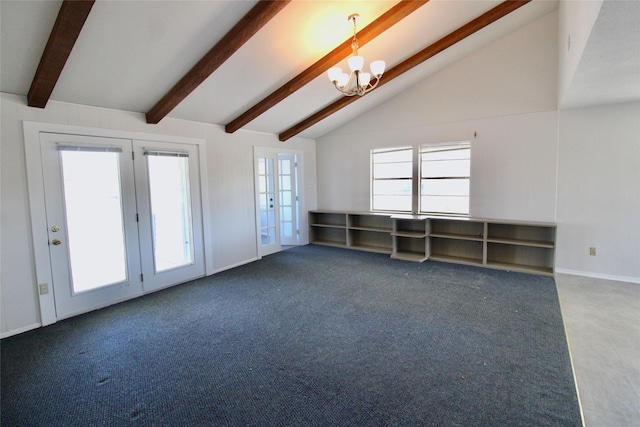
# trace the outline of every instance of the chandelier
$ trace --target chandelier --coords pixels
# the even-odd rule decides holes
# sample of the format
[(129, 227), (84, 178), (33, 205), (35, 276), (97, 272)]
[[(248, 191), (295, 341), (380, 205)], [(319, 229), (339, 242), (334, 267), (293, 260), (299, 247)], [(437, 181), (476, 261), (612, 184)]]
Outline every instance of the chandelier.
[[(328, 76), (330, 80), (338, 90), (347, 96), (352, 96), (357, 95), (361, 96), (370, 91), (376, 87), (385, 69), (385, 62), (381, 60), (373, 61), (370, 65), (371, 73), (362, 72), (364, 65), (364, 58), (358, 55), (358, 43), (356, 35), (357, 29), (357, 19), (360, 14), (354, 13), (349, 16), (348, 20), (353, 22), (352, 56), (348, 60), (348, 64), (351, 71), (349, 74), (343, 73), (341, 67), (334, 67), (328, 70)], [(372, 74), (375, 79), (372, 83), (371, 79)]]

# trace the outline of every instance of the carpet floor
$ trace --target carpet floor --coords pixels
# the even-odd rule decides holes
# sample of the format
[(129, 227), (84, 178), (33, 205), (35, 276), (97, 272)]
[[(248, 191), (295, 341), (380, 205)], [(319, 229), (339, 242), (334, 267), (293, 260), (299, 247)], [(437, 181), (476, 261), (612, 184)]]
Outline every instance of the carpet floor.
[(421, 264), (393, 260), (384, 255), (311, 245), (287, 250), (249, 264), (8, 338), (1, 341), (1, 425), (6, 426), (523, 426), (582, 426), (580, 412), (554, 278), (428, 261)]

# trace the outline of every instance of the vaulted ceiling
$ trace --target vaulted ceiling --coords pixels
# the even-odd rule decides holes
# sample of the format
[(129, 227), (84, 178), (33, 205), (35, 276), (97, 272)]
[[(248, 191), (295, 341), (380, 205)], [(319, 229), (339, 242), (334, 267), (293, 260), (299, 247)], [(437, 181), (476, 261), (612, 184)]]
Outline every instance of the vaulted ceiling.
[[(1, 24), (0, 91), (28, 96), (31, 106), (52, 100), (143, 113), (150, 124), (169, 117), (223, 125), (229, 133), (241, 129), (278, 134), (283, 141), (294, 135), (316, 138), (374, 107), (447, 65), (553, 10), (558, 2), (544, 0), (505, 2), (489, 0), (371, 1), (294, 0), (290, 1), (115, 1), (99, 0), (81, 5), (57, 1), (20, 1), (2, 0), (0, 4)], [(363, 97), (344, 98), (328, 81), (325, 70), (334, 65), (345, 67), (353, 28), (347, 17), (356, 11), (360, 16), (358, 23), (360, 52), (366, 63), (383, 58), (388, 67), (378, 88)]]

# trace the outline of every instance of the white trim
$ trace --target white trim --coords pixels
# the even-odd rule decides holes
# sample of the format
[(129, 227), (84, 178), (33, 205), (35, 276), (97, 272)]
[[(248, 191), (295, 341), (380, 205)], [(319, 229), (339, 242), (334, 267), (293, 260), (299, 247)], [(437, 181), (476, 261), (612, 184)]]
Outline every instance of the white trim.
[(154, 141), (174, 143), (201, 144), (206, 145), (205, 139), (188, 137), (128, 131), (123, 131), (111, 129), (89, 127), (61, 124), (56, 124), (37, 122), (23, 121), (23, 128), (26, 134), (27, 130), (39, 132), (79, 135), (126, 139), (132, 139)]
[(560, 269), (556, 268), (555, 273), (567, 274), (572, 275), (594, 278), (616, 281), (632, 283), (640, 284), (640, 277), (624, 276), (613, 275), (605, 274), (574, 270), (566, 269)]
[(200, 186), (202, 202), (202, 210), (204, 242), (205, 275), (214, 274), (213, 259), (208, 255), (213, 253), (213, 247), (211, 235), (209, 191), (208, 187), (206, 139), (116, 130), (59, 124), (23, 121), (23, 127), (28, 190), (36, 277), (36, 285), (43, 283), (49, 283), (50, 293), (43, 295), (38, 294), (39, 300), (41, 323), (34, 327), (45, 326), (57, 322), (52, 282), (53, 282), (49, 254), (43, 178), (42, 159), (40, 148), (40, 133), (47, 133), (90, 136), (98, 137), (197, 145), (199, 151), (200, 159)]
[(244, 265), (260, 260), (258, 259), (261, 259), (257, 257), (253, 257), (233, 264), (222, 267), (214, 270), (211, 274), (215, 274), (228, 270)]
[(23, 124), (28, 191), (33, 247), (37, 292), (39, 284), (48, 283), (49, 293), (42, 295), (38, 292), (41, 322), (42, 326), (46, 326), (57, 321), (52, 283), (53, 281), (49, 256), (46, 212), (45, 205), (43, 176), (39, 134), (41, 129), (34, 123), (24, 122)]
[(36, 329), (43, 326), (42, 323), (36, 323), (21, 328), (8, 331), (1, 334), (0, 335), (0, 339), (8, 338), (9, 337)]

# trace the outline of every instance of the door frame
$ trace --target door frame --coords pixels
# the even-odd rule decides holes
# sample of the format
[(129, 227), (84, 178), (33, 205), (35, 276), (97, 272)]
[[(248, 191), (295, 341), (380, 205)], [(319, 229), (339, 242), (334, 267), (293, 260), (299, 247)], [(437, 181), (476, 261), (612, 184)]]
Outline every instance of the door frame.
[[(306, 240), (306, 235), (302, 232), (307, 229), (306, 220), (306, 216), (302, 215), (306, 210), (305, 198), (303, 181), (304, 179), (304, 157), (303, 150), (287, 149), (265, 146), (253, 146), (254, 198), (254, 208), (256, 237), (256, 251), (257, 259), (261, 259), (260, 248), (260, 225), (259, 208), (257, 202), (257, 194), (259, 190), (257, 186), (257, 177), (256, 162), (257, 154), (263, 153), (267, 153), (275, 156), (277, 163), (278, 154), (295, 154), (298, 160), (297, 188), (299, 200), (299, 210), (301, 214), (298, 219), (298, 224), (300, 232), (298, 241), (302, 243)], [(280, 220), (279, 215), (280, 205), (278, 202), (277, 215), (278, 231), (280, 226)], [(276, 181), (276, 192), (279, 198), (279, 172)], [(278, 239), (280, 242), (280, 232), (278, 232)], [(276, 171), (278, 169), (276, 164)]]
[(58, 320), (56, 315), (52, 276), (51, 262), (49, 256), (49, 241), (45, 208), (45, 197), (43, 180), (42, 161), (40, 146), (40, 133), (55, 133), (71, 135), (163, 142), (182, 144), (196, 144), (199, 148), (201, 206), (203, 222), (205, 265), (205, 275), (210, 275), (214, 273), (213, 260), (207, 255), (212, 253), (212, 232), (210, 222), (208, 221), (210, 209), (207, 170), (206, 140), (202, 139), (114, 130), (57, 124), (23, 121), (28, 192), (30, 209), (32, 240), (35, 265), (36, 293), (39, 303), (42, 327), (54, 323)]

